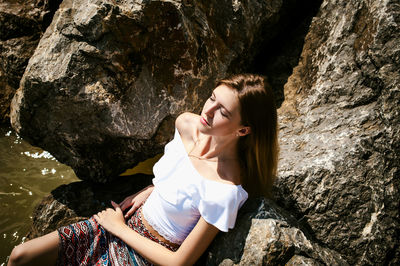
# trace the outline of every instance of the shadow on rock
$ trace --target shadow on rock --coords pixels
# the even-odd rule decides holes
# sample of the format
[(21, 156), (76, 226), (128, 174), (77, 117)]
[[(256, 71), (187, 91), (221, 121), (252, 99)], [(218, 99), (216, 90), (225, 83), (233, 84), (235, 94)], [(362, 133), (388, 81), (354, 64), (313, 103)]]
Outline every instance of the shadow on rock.
[(111, 205), (110, 201), (120, 202), (126, 197), (138, 191), (151, 183), (152, 175), (137, 174), (139, 175), (119, 177), (115, 179), (115, 181), (104, 184), (95, 183), (87, 181), (81, 181), (59, 186), (51, 192), (51, 194), (43, 199), (36, 208), (33, 214), (33, 223), (32, 228), (27, 237), (32, 238), (40, 236), (55, 230), (61, 226), (76, 222), (87, 218)]

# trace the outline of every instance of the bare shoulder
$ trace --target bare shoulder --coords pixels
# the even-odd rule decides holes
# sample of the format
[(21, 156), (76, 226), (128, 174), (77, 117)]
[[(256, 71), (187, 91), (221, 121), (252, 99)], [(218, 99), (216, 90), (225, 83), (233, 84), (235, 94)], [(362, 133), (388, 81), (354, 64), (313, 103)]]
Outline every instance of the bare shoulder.
[(175, 122), (175, 125), (180, 135), (181, 135), (182, 139), (189, 141), (193, 141), (194, 137), (197, 133), (196, 134), (197, 130), (196, 123), (200, 116), (189, 112), (185, 112), (178, 116)]

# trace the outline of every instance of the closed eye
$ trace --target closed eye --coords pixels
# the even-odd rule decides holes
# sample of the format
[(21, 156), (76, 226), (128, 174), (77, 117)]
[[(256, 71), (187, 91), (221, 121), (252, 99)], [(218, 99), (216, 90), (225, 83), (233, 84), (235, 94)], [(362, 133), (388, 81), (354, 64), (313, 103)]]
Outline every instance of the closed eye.
[(228, 113), (227, 115), (226, 113), (221, 110), (223, 109), (220, 109), (220, 112), (222, 116), (227, 117), (228, 117)]
[[(221, 110), (225, 108), (224, 106), (220, 105), (219, 108), (220, 112), (223, 117), (229, 118), (230, 114), (230, 113), (225, 110), (223, 111)], [(217, 100), (216, 99), (214, 93), (214, 91), (211, 96), (210, 95), (209, 100), (213, 102)]]

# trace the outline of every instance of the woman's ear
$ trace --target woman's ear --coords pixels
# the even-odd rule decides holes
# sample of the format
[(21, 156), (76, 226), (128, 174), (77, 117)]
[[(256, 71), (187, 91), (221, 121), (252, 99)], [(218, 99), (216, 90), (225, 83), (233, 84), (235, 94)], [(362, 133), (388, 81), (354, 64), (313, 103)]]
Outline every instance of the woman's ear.
[(241, 136), (245, 136), (251, 133), (251, 128), (248, 126), (241, 128), (238, 132), (240, 133), (237, 135)]

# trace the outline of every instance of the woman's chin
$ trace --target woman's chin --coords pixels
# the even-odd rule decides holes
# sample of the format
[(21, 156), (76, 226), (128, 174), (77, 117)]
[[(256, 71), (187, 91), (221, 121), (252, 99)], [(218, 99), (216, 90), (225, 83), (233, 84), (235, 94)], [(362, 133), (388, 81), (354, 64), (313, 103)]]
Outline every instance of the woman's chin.
[(197, 125), (197, 128), (200, 133), (209, 135), (210, 133), (210, 128), (208, 126), (204, 126), (200, 121)]

